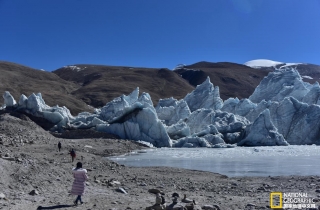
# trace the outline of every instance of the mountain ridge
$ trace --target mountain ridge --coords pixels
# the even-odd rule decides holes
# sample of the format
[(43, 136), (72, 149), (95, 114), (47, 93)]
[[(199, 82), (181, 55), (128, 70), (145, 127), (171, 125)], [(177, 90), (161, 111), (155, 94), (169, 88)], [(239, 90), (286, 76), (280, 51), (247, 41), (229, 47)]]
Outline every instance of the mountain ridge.
[[(202, 83), (209, 76), (214, 86), (219, 86), (220, 90), (221, 98), (225, 100), (231, 97), (236, 97), (240, 99), (249, 97), (260, 82), (267, 74), (275, 69), (269, 67), (256, 69), (240, 64), (229, 62), (212, 62), (202, 61), (188, 65), (182, 65), (174, 70), (170, 70), (166, 68), (152, 68), (121, 66), (113, 66), (89, 64), (85, 64), (67, 65), (51, 72), (39, 70), (19, 64), (5, 61), (0, 61), (0, 72), (2, 76), (0, 79), (0, 92), (9, 91), (17, 101), (22, 93), (28, 97), (31, 93), (36, 93), (41, 92), (46, 103), (51, 106), (57, 105), (68, 107), (73, 115), (83, 111), (92, 111), (94, 107), (102, 107), (108, 102), (121, 95), (131, 93), (136, 87), (140, 87), (140, 92), (146, 92), (150, 94), (155, 106), (159, 99), (173, 97), (179, 99), (183, 98), (189, 93), (198, 85)], [(312, 64), (304, 64), (297, 67), (304, 80), (313, 83), (320, 80), (320, 66)]]

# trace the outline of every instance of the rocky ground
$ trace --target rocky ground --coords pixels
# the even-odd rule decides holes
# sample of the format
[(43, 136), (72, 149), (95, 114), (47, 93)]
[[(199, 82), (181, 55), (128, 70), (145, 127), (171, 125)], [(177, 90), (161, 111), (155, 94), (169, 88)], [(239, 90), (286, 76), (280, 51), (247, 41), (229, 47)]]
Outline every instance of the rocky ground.
[[(269, 200), (270, 192), (299, 192), (308, 193), (309, 197), (318, 198), (320, 194), (320, 176), (261, 177), (242, 177), (230, 178), (226, 176), (209, 172), (163, 167), (133, 168), (120, 165), (104, 157), (127, 153), (134, 150), (143, 149), (143, 146), (131, 141), (124, 140), (100, 138), (82, 139), (64, 139), (55, 137), (40, 127), (23, 114), (15, 117), (7, 113), (1, 113), (0, 119), (0, 209), (24, 210), (28, 209), (80, 209), (123, 210), (127, 209), (136, 210), (143, 210), (155, 203), (155, 196), (152, 192), (159, 191), (163, 192), (168, 205), (173, 202), (171, 195), (175, 192), (180, 195), (179, 204), (185, 206), (181, 199), (185, 193), (189, 199), (196, 201), (195, 209), (200, 209), (206, 205), (210, 209), (224, 209), (228, 210), (251, 209), (269, 209)], [(75, 196), (68, 195), (73, 181), (71, 169), (79, 161), (83, 162), (83, 166), (87, 169), (89, 178), (86, 189), (86, 193), (83, 197), (84, 205), (72, 206)], [(77, 153), (76, 161), (72, 163), (68, 152), (73, 147)], [(60, 140), (63, 147), (61, 152), (58, 151), (57, 144)], [(316, 207), (320, 204), (317, 199)]]

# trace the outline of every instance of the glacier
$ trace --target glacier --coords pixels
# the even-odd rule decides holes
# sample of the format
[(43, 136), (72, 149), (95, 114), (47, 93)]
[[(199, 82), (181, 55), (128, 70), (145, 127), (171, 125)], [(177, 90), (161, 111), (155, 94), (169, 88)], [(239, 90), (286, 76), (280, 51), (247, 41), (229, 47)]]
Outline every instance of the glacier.
[(221, 109), (223, 102), (221, 98), (220, 99), (219, 87), (214, 87), (212, 83), (211, 84), (210, 79), (208, 76), (207, 79), (201, 84), (196, 87), (195, 90), (185, 96), (184, 100), (188, 105), (189, 107), (192, 112), (198, 109), (203, 108), (208, 108), (216, 110), (217, 109)]
[(72, 116), (68, 108), (56, 106), (51, 107), (46, 104), (40, 93), (32, 94), (28, 97), (22, 94), (17, 103), (12, 95), (6, 90), (3, 96), (4, 102), (2, 109), (16, 110), (46, 119), (53, 124), (51, 131), (62, 132), (67, 129), (94, 129), (101, 132), (113, 133), (123, 139), (130, 139), (158, 147), (192, 147), (225, 148), (239, 146), (276, 146), (320, 144), (320, 135), (319, 131), (320, 123), (320, 87), (318, 83), (312, 84), (303, 81), (298, 71), (292, 68), (281, 68), (269, 73), (260, 83), (250, 97), (246, 99), (230, 98), (224, 101), (220, 98), (219, 87), (213, 85), (209, 77), (181, 100), (173, 98), (160, 99), (155, 107), (149, 94), (144, 92), (140, 94), (138, 87), (128, 95), (122, 95), (114, 99), (101, 108), (96, 108), (93, 113), (85, 112), (80, 113), (76, 116)]
[(280, 101), (289, 96), (295, 97), (296, 99), (300, 100), (309, 92), (308, 88), (310, 84), (303, 81), (298, 71), (292, 68), (286, 68), (284, 69), (279, 69), (269, 73), (267, 77), (264, 78), (256, 88), (253, 94), (249, 98), (249, 100), (255, 103), (258, 103), (263, 100)]

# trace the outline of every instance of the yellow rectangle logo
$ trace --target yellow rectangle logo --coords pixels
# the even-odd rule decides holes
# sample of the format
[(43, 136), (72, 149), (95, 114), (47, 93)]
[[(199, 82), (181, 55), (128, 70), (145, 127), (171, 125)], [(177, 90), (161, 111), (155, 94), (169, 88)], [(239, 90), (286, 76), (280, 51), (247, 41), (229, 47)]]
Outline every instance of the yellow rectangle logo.
[[(274, 192), (270, 193), (270, 208), (274, 209), (277, 208), (282, 208), (283, 205), (282, 200), (282, 193), (280, 192)], [(275, 203), (274, 200), (279, 200), (279, 202)]]

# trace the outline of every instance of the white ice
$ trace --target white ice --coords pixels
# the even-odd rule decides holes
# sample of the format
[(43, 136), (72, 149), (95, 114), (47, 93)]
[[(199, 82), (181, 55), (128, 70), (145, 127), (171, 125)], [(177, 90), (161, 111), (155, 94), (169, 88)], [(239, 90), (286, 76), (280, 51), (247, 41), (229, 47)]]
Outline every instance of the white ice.
[(293, 145), (288, 146), (251, 147), (223, 148), (216, 149), (210, 148), (172, 148), (152, 149), (146, 150), (142, 153), (135, 152), (130, 154), (109, 158), (121, 164), (138, 167), (155, 166), (164, 166), (206, 171), (218, 173), (233, 177), (240, 176), (253, 176), (308, 175), (319, 175), (320, 169), (316, 160), (320, 158), (320, 147), (313, 145), (306, 146), (304, 145), (299, 146)]

